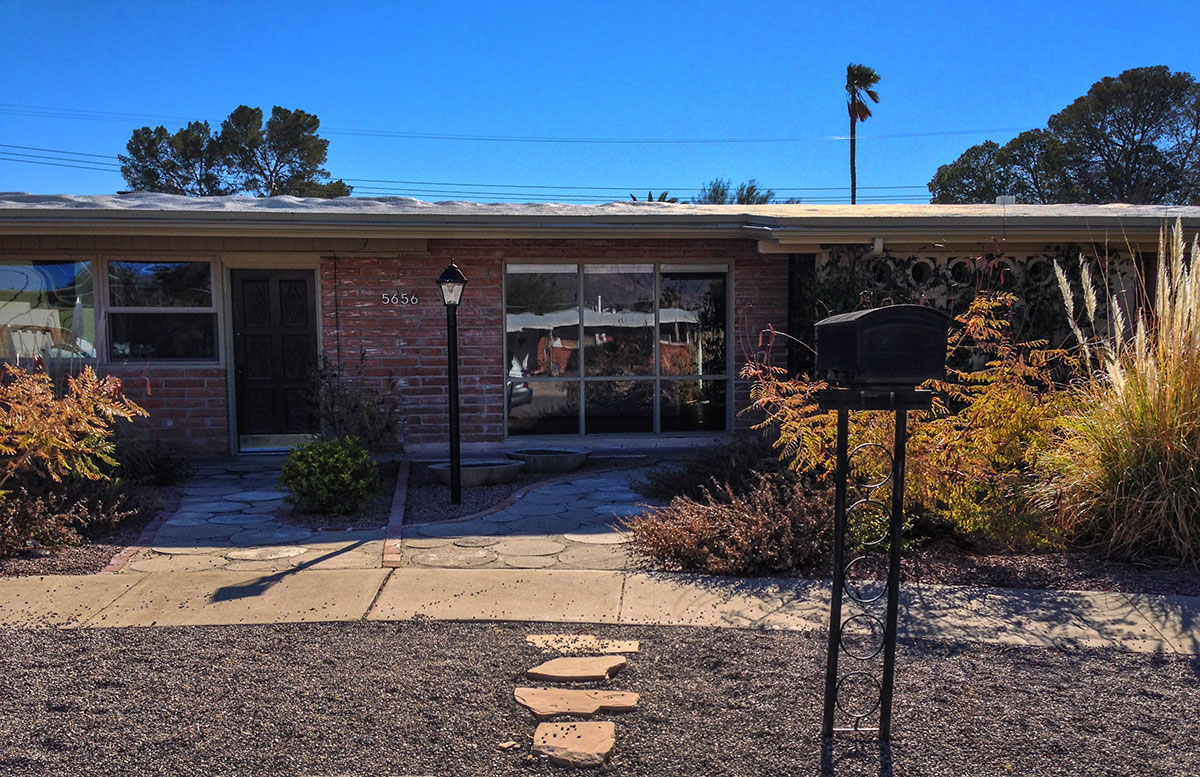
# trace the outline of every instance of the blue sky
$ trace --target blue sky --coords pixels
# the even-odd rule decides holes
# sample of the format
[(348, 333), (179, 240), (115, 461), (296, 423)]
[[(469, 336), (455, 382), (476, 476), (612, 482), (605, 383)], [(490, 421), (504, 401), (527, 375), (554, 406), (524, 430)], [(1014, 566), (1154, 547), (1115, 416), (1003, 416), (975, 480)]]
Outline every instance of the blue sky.
[[(90, 164), (112, 164), (136, 127), (161, 123), (173, 130), (192, 118), (218, 124), (236, 105), (297, 107), (318, 114), (331, 147), (327, 166), (334, 177), (419, 182), (376, 184), (351, 179), (359, 194), (394, 193), (429, 199), (606, 201), (666, 188), (685, 198), (714, 176), (758, 182), (809, 202), (848, 200), (848, 151), (844, 83), (847, 62), (865, 63), (881, 73), (880, 103), (859, 131), (859, 201), (925, 201), (925, 185), (939, 166), (985, 138), (1003, 142), (1021, 130), (1038, 126), (1101, 78), (1131, 67), (1162, 64), (1200, 76), (1200, 3), (1056, 2), (948, 3), (512, 2), (139, 2), (0, 0), (0, 191), (95, 194), (124, 188), (118, 173), (13, 161), (13, 154), (47, 154), (20, 146), (113, 157), (68, 157)], [(781, 138), (789, 142), (665, 143), (562, 143), (402, 137), (402, 133), (519, 138), (721, 140)]]

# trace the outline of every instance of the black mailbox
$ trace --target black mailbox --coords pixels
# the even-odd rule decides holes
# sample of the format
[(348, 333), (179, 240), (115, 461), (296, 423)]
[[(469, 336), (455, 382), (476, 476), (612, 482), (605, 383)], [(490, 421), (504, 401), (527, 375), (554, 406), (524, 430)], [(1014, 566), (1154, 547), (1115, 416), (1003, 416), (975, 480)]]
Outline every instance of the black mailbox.
[(942, 312), (921, 305), (896, 305), (850, 312), (827, 318), (815, 324), (816, 370), (818, 377), (847, 386), (913, 387), (927, 380), (944, 378), (949, 317)]

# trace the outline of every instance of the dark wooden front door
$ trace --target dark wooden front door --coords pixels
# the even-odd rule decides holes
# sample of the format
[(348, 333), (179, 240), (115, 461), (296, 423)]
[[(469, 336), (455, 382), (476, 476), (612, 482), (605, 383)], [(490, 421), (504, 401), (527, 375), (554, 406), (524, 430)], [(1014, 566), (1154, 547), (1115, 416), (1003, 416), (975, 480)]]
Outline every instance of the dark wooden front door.
[(315, 431), (315, 423), (306, 401), (306, 393), (317, 360), (317, 331), (314, 272), (305, 270), (246, 270), (231, 270), (233, 314), (236, 416), (241, 447), (277, 447), (268, 441), (271, 437), (306, 434)]

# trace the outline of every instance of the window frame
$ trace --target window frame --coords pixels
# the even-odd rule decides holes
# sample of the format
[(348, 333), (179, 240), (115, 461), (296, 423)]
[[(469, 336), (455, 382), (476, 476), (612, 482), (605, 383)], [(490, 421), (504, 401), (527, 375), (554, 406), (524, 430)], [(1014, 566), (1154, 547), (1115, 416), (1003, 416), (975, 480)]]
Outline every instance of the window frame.
[[(95, 262), (99, 270), (96, 286), (99, 299), (96, 304), (98, 346), (97, 350), (102, 363), (112, 365), (136, 363), (177, 366), (195, 365), (207, 367), (222, 366), (225, 361), (221, 311), (223, 295), (221, 265), (215, 257), (198, 255), (167, 256), (162, 253), (148, 255), (124, 254), (98, 257)], [(111, 313), (160, 315), (165, 314), (209, 314), (213, 316), (214, 357), (189, 357), (173, 358), (151, 357), (118, 357), (110, 354), (110, 317)], [(123, 262), (148, 264), (205, 263), (209, 265), (211, 292), (210, 306), (116, 306), (110, 304), (109, 264)]]
[[(502, 344), (501, 379), (503, 390), (505, 439), (530, 439), (562, 437), (693, 435), (728, 434), (734, 427), (734, 398), (735, 394), (734, 363), (734, 265), (728, 262), (691, 262), (638, 259), (607, 259), (519, 258), (505, 258), (501, 275), (501, 315), (503, 331)], [(521, 382), (536, 383), (575, 383), (578, 394), (578, 424), (576, 433), (565, 435), (510, 434), (507, 399), (510, 358), (507, 324), (508, 268), (512, 265), (574, 266), (577, 277), (577, 304), (579, 308), (578, 337), (580, 355), (578, 374), (573, 376), (525, 376)], [(654, 301), (653, 372), (649, 375), (588, 376), (586, 372), (584, 297), (585, 269), (587, 265), (631, 266), (653, 266)], [(725, 373), (703, 373), (695, 375), (663, 375), (661, 371), (660, 321), (663, 272), (725, 273)], [(587, 432), (586, 384), (600, 382), (647, 382), (653, 385), (653, 422), (651, 432)], [(725, 388), (725, 425), (722, 431), (662, 431), (662, 391), (664, 383), (681, 381), (723, 381)]]

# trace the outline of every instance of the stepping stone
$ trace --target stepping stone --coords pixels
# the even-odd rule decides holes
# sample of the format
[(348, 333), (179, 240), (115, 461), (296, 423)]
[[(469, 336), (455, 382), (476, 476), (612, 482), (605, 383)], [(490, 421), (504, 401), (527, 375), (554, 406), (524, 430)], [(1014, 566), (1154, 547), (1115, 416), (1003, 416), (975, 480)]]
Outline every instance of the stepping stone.
[(630, 540), (630, 533), (622, 531), (598, 531), (594, 533), (568, 533), (562, 536), (569, 541), (587, 544), (610, 545), (626, 543)]
[(497, 554), (488, 549), (482, 548), (460, 548), (453, 545), (417, 553), (412, 557), (412, 561), (423, 566), (441, 568), (475, 568), (483, 566), (494, 561), (498, 558)]
[[(455, 546), (466, 548), (479, 548), (493, 546), (501, 542), (501, 538), (492, 536), (468, 536), (452, 540)], [(446, 540), (430, 540), (440, 543), (444, 545)], [(433, 548), (438, 546), (429, 546)]]
[(284, 506), (284, 501), (267, 501), (267, 502), (248, 503), (242, 510), (243, 513), (250, 514), (260, 513), (273, 515), (279, 512)]
[(526, 675), (529, 679), (556, 682), (606, 681), (627, 666), (627, 660), (620, 656), (609, 655), (605, 656), (569, 657), (554, 658), (527, 671)]
[(531, 497), (533, 494), (543, 495), (552, 495), (581, 496), (592, 492), (595, 488), (585, 485), (581, 486), (565, 483), (563, 484), (557, 484), (540, 487), (529, 493)]
[(288, 526), (278, 526), (269, 528), (251, 529), (234, 534), (230, 539), (231, 544), (244, 547), (265, 545), (290, 544), (310, 538), (314, 534), (311, 530)]
[(164, 525), (158, 532), (153, 541), (155, 545), (184, 544), (196, 544), (203, 540), (226, 539), (239, 530), (237, 526), (220, 525), (206, 522), (202, 524), (188, 526), (182, 525)]
[(555, 535), (576, 530), (580, 525), (580, 521), (563, 516), (538, 516), (515, 520), (505, 525), (504, 530), (507, 535)]
[(552, 556), (564, 550), (566, 546), (561, 543), (544, 539), (511, 539), (499, 543), (493, 547), (494, 551), (503, 555), (522, 556)]
[(245, 548), (226, 553), (225, 557), (232, 560), (249, 561), (266, 561), (297, 556), (307, 552), (307, 548), (296, 546), (267, 546), (269, 547)]
[(436, 538), (457, 538), (471, 536), (486, 536), (496, 534), (499, 529), (495, 524), (483, 521), (468, 521), (468, 522), (436, 524), (421, 526), (417, 530), (422, 536)]
[(601, 654), (634, 653), (640, 652), (640, 643), (636, 640), (620, 640), (600, 639), (593, 635), (583, 634), (539, 634), (526, 636), (526, 643), (547, 652), (570, 653), (597, 653)]
[(540, 569), (552, 567), (556, 565), (557, 561), (555, 556), (520, 556), (504, 555), (501, 559), (507, 567), (518, 569)]
[(276, 491), (242, 491), (225, 496), (224, 499), (228, 501), (245, 502), (261, 502), (277, 500), (281, 501), (288, 495), (284, 492)]
[(570, 715), (588, 718), (602, 712), (629, 712), (638, 709), (639, 695), (635, 693), (593, 690), (518, 687), (514, 691), (514, 697), (517, 702), (529, 709), (537, 718), (544, 719), (562, 715)]
[[(514, 518), (530, 516), (541, 516), (558, 514), (567, 509), (566, 503), (533, 502), (521, 501), (493, 515), (501, 513), (511, 514)], [(488, 515), (489, 520), (500, 520), (492, 515)]]
[(579, 768), (599, 767), (603, 765), (615, 750), (615, 724), (611, 722), (582, 722), (578, 723), (540, 723), (535, 732), (532, 753), (547, 756), (553, 765)]
[[(406, 537), (402, 539), (402, 544), (404, 548), (413, 549), (430, 549), (439, 548), (451, 544), (451, 539), (447, 538), (436, 538)], [(463, 538), (467, 540), (472, 538)]]
[(192, 501), (185, 498), (180, 502), (180, 511), (215, 514), (216, 513), (235, 512), (243, 509), (245, 505), (227, 501)]
[(226, 524), (230, 525), (249, 524), (259, 524), (272, 521), (276, 517), (271, 513), (251, 513), (239, 512), (237, 513), (225, 513), (214, 516), (210, 521), (211, 524)]
[(645, 510), (637, 505), (623, 504), (605, 504), (594, 508), (596, 513), (608, 516), (625, 517), (629, 517), (641, 514)]

